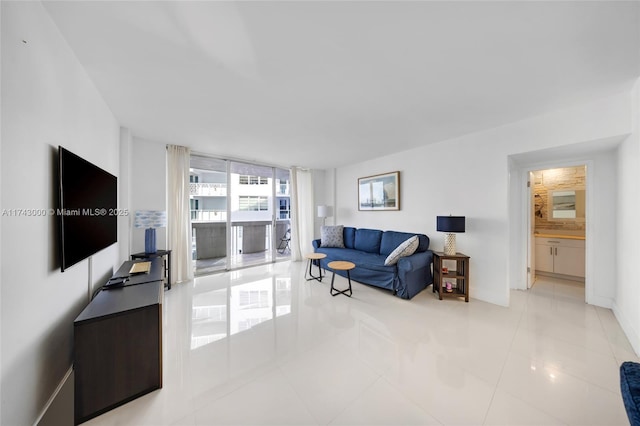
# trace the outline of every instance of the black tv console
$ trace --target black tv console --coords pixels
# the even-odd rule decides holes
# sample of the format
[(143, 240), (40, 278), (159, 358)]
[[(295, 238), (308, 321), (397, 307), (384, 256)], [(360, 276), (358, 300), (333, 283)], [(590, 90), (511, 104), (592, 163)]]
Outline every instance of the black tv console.
[[(164, 291), (162, 258), (153, 259), (150, 272), (131, 276), (122, 287), (100, 291), (75, 320), (74, 326), (75, 424), (79, 424), (136, 398), (162, 387), (162, 307)], [(113, 277), (117, 277), (128, 272), (134, 262), (126, 261)]]

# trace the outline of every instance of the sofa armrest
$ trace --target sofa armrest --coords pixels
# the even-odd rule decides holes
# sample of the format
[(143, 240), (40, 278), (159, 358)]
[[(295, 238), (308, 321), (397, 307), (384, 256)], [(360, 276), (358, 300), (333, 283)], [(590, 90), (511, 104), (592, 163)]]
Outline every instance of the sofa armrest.
[(627, 413), (629, 421), (632, 426), (636, 426), (640, 425), (640, 364), (635, 362), (626, 361), (621, 364), (620, 369), (620, 381), (621, 393), (625, 409)]
[(319, 248), (321, 244), (321, 240), (320, 239), (316, 239), (312, 241), (312, 246), (313, 244), (314, 251)]
[(397, 264), (399, 271), (409, 271), (418, 269), (426, 266), (430, 267), (433, 262), (433, 252), (429, 250), (423, 252), (415, 253), (409, 256), (399, 258)]
[(406, 299), (410, 299), (429, 285), (433, 280), (432, 272), (433, 252), (429, 250), (417, 253), (410, 256), (400, 258), (397, 263), (398, 279), (396, 287), (394, 289), (399, 297)]

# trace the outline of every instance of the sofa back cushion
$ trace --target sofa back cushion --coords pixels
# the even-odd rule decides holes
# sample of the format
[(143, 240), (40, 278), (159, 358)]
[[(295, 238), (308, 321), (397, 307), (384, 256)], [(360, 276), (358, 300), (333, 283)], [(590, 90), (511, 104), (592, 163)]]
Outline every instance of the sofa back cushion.
[(356, 229), (355, 234), (354, 249), (376, 254), (380, 253), (380, 244), (383, 232), (380, 230), (361, 228), (360, 229)]
[(388, 255), (402, 243), (413, 236), (417, 234), (419, 242), (416, 252), (423, 252), (428, 250), (430, 241), (426, 235), (420, 234), (402, 232), (392, 231), (385, 231), (382, 236), (380, 246), (380, 255)]
[(355, 238), (356, 228), (352, 227), (344, 227), (344, 239), (343, 237), (345, 248), (354, 249), (355, 245)]

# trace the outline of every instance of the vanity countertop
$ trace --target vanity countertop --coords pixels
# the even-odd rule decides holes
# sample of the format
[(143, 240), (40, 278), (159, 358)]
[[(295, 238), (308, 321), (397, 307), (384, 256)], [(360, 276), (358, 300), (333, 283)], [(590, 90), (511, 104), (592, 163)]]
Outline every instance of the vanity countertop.
[(569, 239), (576, 240), (585, 240), (585, 236), (573, 235), (556, 234), (546, 233), (534, 233), (534, 237), (551, 238)]

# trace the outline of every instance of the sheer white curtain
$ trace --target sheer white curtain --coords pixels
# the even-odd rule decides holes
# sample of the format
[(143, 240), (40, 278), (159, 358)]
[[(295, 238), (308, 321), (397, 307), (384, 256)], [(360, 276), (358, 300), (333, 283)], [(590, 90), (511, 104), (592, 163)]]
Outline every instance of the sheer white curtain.
[(314, 235), (314, 203), (312, 174), (309, 170), (305, 170), (294, 166), (291, 170), (292, 197), (291, 198), (292, 213), (291, 223), (292, 233), (291, 238), (292, 256), (292, 260), (297, 261), (302, 260), (304, 254), (309, 253), (313, 251), (312, 242)]
[(187, 281), (193, 279), (193, 271), (191, 249), (191, 228), (190, 215), (189, 190), (190, 148), (172, 145), (167, 145), (168, 165), (168, 244), (172, 252), (172, 258), (171, 271), (175, 282)]

